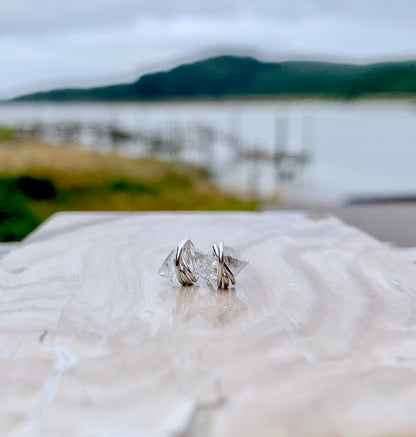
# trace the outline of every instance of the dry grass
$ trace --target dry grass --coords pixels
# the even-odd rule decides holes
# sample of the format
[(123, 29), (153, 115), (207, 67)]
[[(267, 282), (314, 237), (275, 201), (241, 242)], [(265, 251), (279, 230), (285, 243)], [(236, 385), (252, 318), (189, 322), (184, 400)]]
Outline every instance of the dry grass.
[(154, 159), (134, 159), (114, 154), (101, 153), (72, 145), (63, 144), (58, 146), (37, 142), (7, 142), (0, 145), (0, 174), (4, 176), (32, 175), (34, 177), (45, 177), (55, 181), (61, 189), (72, 189), (84, 186), (89, 183), (98, 184), (106, 183), (123, 178), (130, 180), (138, 179), (151, 182), (156, 181), (171, 173), (182, 174), (199, 181), (205, 174), (197, 167), (178, 162), (166, 162)]
[[(204, 171), (198, 167), (178, 162), (167, 162), (154, 159), (134, 159), (113, 154), (104, 154), (69, 145), (54, 146), (32, 141), (2, 141), (0, 145), (0, 182), (3, 182), (3, 192), (17, 186), (20, 178), (27, 177), (47, 181), (56, 188), (56, 195), (46, 199), (38, 200), (17, 193), (14, 197), (14, 211), (18, 211), (22, 205), (25, 211), (29, 210), (38, 223), (56, 211), (71, 210), (93, 211), (98, 210), (136, 211), (145, 210), (255, 210), (259, 203), (255, 200), (243, 199), (219, 189)], [(3, 198), (7, 199), (7, 194), (3, 193)], [(0, 229), (2, 224), (0, 210)]]

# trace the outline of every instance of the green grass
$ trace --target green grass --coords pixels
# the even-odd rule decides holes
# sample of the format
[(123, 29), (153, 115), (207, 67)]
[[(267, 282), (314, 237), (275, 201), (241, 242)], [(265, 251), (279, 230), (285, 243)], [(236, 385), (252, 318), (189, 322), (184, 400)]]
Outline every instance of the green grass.
[(16, 132), (15, 132), (14, 128), (13, 128), (9, 126), (3, 126), (0, 126), (0, 141), (11, 141), (15, 140), (16, 136)]
[(22, 239), (38, 225), (52, 214), (59, 211), (118, 211), (181, 210), (255, 210), (259, 207), (257, 199), (241, 198), (219, 189), (212, 181), (206, 171), (197, 167), (179, 162), (167, 162), (154, 159), (136, 159), (90, 151), (72, 146), (54, 146), (33, 142), (20, 142), (3, 138), (0, 144), (0, 241), (16, 241)]

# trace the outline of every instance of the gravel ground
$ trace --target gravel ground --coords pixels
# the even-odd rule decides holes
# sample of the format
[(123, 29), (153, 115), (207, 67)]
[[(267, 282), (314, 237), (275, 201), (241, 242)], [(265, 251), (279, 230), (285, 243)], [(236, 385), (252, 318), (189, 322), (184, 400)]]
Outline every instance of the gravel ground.
[(390, 242), (399, 247), (416, 247), (416, 203), (410, 203), (371, 204), (363, 205), (354, 205), (334, 208), (332, 212), (347, 223), (360, 228), (380, 240)]
[(283, 205), (281, 209), (290, 210), (305, 210), (320, 214), (331, 214), (336, 216), (346, 223), (359, 228), (378, 239), (382, 241), (393, 243), (396, 247), (416, 247), (416, 202), (393, 202), (389, 203), (375, 203), (340, 206)]

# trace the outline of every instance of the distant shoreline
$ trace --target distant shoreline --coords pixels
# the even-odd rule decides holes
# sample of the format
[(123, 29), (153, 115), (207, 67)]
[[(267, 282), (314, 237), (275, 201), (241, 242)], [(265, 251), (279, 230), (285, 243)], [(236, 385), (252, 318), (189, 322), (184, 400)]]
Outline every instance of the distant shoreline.
[(0, 105), (52, 104), (62, 105), (73, 104), (135, 104), (149, 104), (149, 105), (161, 103), (165, 104), (188, 103), (210, 103), (214, 104), (239, 102), (244, 103), (262, 103), (267, 102), (274, 103), (309, 102), (313, 103), (326, 102), (353, 103), (356, 102), (407, 102), (416, 104), (416, 94), (412, 95), (406, 94), (401, 95), (383, 94), (369, 95), (348, 98), (329, 96), (316, 96), (284, 95), (274, 96), (270, 95), (258, 96), (238, 96), (234, 97), (230, 96), (218, 97), (203, 96), (182, 98), (175, 97), (169, 98), (141, 99), (122, 99), (118, 100), (110, 99), (87, 99), (55, 100), (0, 100)]

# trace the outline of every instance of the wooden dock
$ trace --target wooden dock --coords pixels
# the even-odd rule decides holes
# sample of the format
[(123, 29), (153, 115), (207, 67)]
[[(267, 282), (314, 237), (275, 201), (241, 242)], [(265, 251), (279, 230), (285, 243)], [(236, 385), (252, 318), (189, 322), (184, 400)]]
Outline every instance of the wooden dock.
[[(56, 215), (0, 261), (0, 434), (6, 436), (78, 437), (95, 436), (221, 436), (365, 437), (410, 436), (416, 433), (416, 266), (387, 246), (333, 218), (309, 217), (302, 213), (141, 213), (71, 213)], [(197, 286), (181, 288), (156, 275), (159, 265), (179, 240), (188, 237), (203, 250), (209, 250), (210, 244), (222, 239), (251, 261), (239, 276), (235, 288), (220, 291), (200, 281)]]

